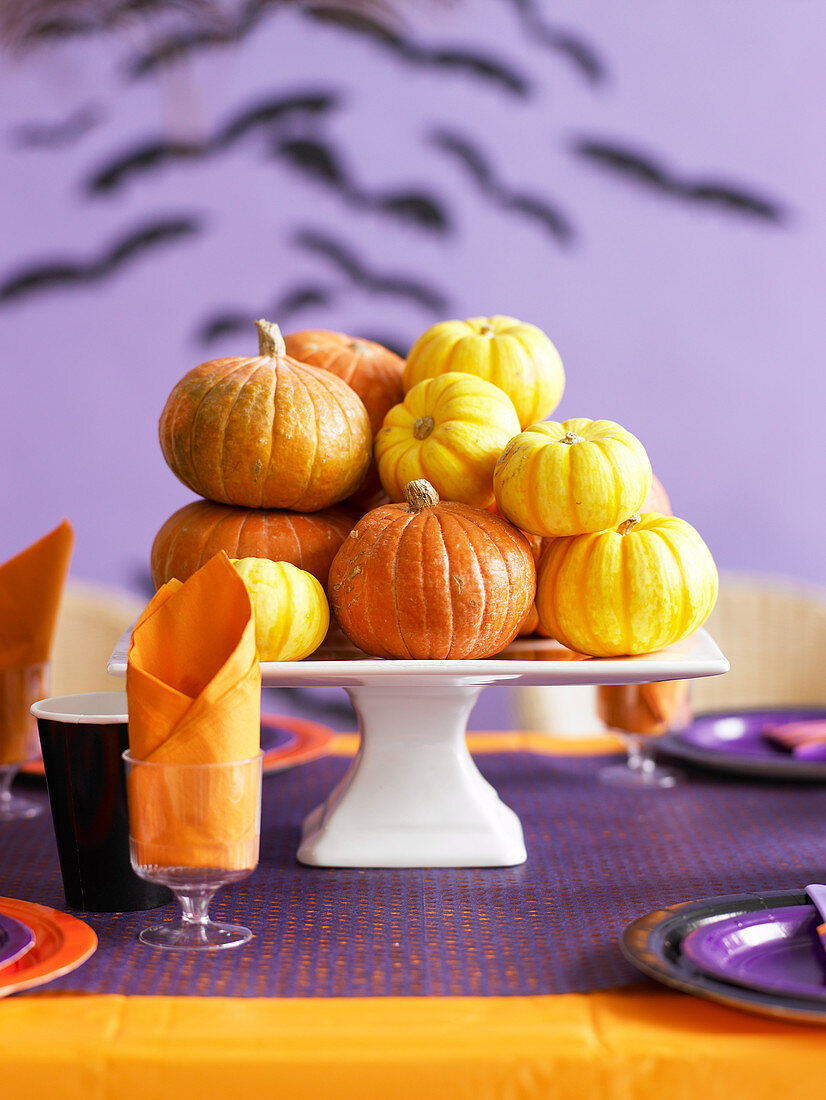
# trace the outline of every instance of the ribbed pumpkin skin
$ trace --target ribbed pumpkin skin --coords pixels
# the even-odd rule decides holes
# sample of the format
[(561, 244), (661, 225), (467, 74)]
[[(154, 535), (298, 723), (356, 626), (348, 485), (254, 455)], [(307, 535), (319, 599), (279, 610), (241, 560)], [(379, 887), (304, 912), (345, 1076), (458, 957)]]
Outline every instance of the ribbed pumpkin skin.
[(366, 408), (374, 435), (378, 432), (389, 409), (403, 400), (403, 387), (404, 359), (378, 343), (327, 330), (303, 330), (284, 336), (287, 354), (298, 361), (329, 371), (339, 377), (357, 393)]
[(404, 503), (385, 505), (363, 517), (340, 548), (329, 573), (328, 592), (336, 618), (347, 636), (364, 651), (379, 657), (407, 659), (476, 659), (499, 653), (515, 636), (535, 593), (535, 567), (528, 541), (506, 521), (462, 504), (445, 502), (412, 513)]
[(221, 549), (231, 558), (267, 558), (274, 561), (284, 561), (310, 573), (325, 586), (333, 558), (355, 523), (355, 519), (342, 509), (328, 509), (309, 514), (272, 510), (247, 510), (200, 500), (184, 506), (167, 519), (156, 535), (151, 552), (151, 572), (156, 588), (174, 577), (183, 582)]
[[(386, 415), (392, 407), (402, 401), (404, 396), (403, 383), (404, 360), (381, 344), (337, 332), (324, 330), (303, 330), (284, 337), (288, 355), (300, 361), (329, 371), (338, 376), (354, 390), (365, 405), (374, 438), (379, 431)], [(386, 501), (380, 481), (377, 466), (374, 460), (361, 486), (352, 494), (351, 503), (363, 512)]]
[[(493, 502), (493, 471), (500, 454), (520, 426), (512, 402), (502, 390), (473, 375), (451, 372), (417, 384), (407, 394), (403, 402), (389, 411), (375, 440), (375, 453), (382, 485), (392, 501), (403, 501), (405, 487), (411, 480), (426, 479), (443, 499), (484, 508)], [(429, 433), (423, 438), (416, 437), (424, 431)]]
[(718, 592), (717, 570), (709, 550), (696, 530), (682, 519), (645, 512), (639, 523), (623, 535), (616, 530), (557, 539), (547, 545), (540, 561), (536, 601), (541, 623), (553, 638), (579, 653), (600, 657), (633, 655), (655, 651), (685, 638), (701, 626), (713, 608)]
[(296, 661), (304, 658), (316, 650), (324, 639), (329, 625), (329, 606), (324, 590), (317, 578), (287, 562), (255, 558), (232, 559), (233, 565), (242, 577), (250, 595), (254, 607), (256, 645), (260, 660), (266, 662)]
[(404, 386), (406, 391), (425, 379), (452, 371), (474, 374), (504, 390), (513, 401), (521, 428), (543, 419), (555, 409), (561, 399), (565, 383), (564, 369), (558, 351), (547, 336), (537, 327), (504, 315), (476, 317), (464, 321), (450, 320), (433, 326), (420, 336), (410, 350), (405, 367)]
[(190, 489), (209, 500), (253, 508), (284, 508), (308, 513), (341, 501), (359, 486), (370, 464), (372, 436), (366, 411), (358, 396), (334, 374), (282, 356), (260, 356), (253, 358), (225, 358), (204, 363), (187, 373), (170, 393), (160, 419), (159, 432), (163, 455), (173, 472)]
[[(548, 537), (566, 536), (605, 530), (616, 526), (640, 509), (651, 485), (651, 465), (643, 446), (633, 435), (614, 422), (579, 418), (559, 423), (550, 421), (533, 425), (511, 440), (499, 459), (494, 474), (494, 489), (497, 503), (503, 514), (522, 530)], [(576, 442), (562, 442), (571, 433), (581, 439)]]

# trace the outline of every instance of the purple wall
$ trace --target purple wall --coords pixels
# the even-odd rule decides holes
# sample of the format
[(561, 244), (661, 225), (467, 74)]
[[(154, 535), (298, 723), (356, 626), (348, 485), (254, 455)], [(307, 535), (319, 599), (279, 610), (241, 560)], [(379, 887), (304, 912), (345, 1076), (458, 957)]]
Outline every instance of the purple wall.
[[(386, 339), (402, 349), (438, 318), (507, 311), (544, 327), (562, 352), (569, 384), (558, 414), (616, 419), (641, 437), (677, 511), (700, 529), (722, 568), (768, 571), (823, 581), (826, 556), (821, 408), (826, 398), (826, 373), (822, 370), (825, 160), (820, 110), (826, 11), (813, 5), (757, 0), (746, 9), (717, 0), (688, 4), (585, 2), (561, 5), (470, 1), (405, 10), (392, 43), (275, 7), (232, 46), (196, 50), (135, 77), (135, 67), (182, 27), (127, 23), (122, 31), (65, 35), (3, 60), (0, 84), (0, 463), (0, 559), (12, 554), (67, 515), (78, 534), (72, 575), (141, 589), (154, 531), (192, 495), (166, 469), (157, 442), (157, 418), (174, 381), (204, 358), (251, 351), (256, 340), (243, 319), (271, 313), (287, 329), (325, 326)], [(140, 228), (177, 221), (176, 233), (118, 258), (113, 248)], [(423, 194), (431, 204), (406, 221), (380, 205), (391, 192)], [(283, 104), (267, 124), (228, 125), (265, 100)], [(162, 143), (154, 163), (110, 166), (146, 143)], [(87, 267), (83, 280), (67, 281), (41, 269), (64, 262)], [(329, 97), (316, 110), (284, 108), (284, 99), (311, 93)], [(357, 259), (366, 278), (354, 281), (334, 247)], [(202, 155), (173, 155), (169, 142), (201, 143)], [(406, 295), (387, 286), (388, 274), (415, 284)], [(488, 176), (472, 169), (469, 151), (482, 156)]]

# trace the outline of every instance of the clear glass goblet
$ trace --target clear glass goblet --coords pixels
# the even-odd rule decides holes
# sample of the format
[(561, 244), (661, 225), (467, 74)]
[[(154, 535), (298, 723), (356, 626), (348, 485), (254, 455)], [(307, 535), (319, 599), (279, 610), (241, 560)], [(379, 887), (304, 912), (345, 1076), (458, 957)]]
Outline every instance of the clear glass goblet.
[(0, 669), (0, 822), (19, 820), (36, 816), (45, 810), (45, 803), (12, 793), (11, 786), (22, 765), (40, 758), (40, 748), (36, 718), (30, 712), (31, 705), (49, 694), (49, 666), (47, 662), (18, 668)]
[(626, 761), (621, 764), (607, 766), (599, 771), (598, 778), (602, 783), (636, 789), (668, 789), (684, 782), (686, 777), (682, 772), (657, 763), (654, 756), (654, 744), (657, 737), (686, 727), (691, 721), (690, 682), (685, 679), (644, 684), (604, 685), (597, 688), (597, 708), (599, 716), (608, 728), (622, 739), (626, 750)]
[(246, 879), (258, 864), (263, 753), (249, 759), (224, 763), (184, 764), (136, 760), (126, 751), (127, 789), (130, 829), (130, 854), (132, 866), (138, 877), (170, 887), (181, 906), (182, 918), (143, 929), (138, 938), (144, 943), (161, 948), (183, 950), (214, 950), (242, 945), (252, 939), (252, 931), (240, 925), (214, 922), (208, 917), (209, 904), (219, 887)]

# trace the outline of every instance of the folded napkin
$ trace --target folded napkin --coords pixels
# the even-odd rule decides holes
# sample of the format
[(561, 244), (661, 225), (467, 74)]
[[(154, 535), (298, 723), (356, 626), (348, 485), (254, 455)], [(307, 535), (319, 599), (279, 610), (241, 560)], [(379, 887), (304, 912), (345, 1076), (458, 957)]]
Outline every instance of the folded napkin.
[[(260, 749), (260, 668), (255, 643), (254, 612), (246, 586), (223, 551), (183, 583), (173, 580), (160, 588), (134, 627), (128, 658), (127, 683), (130, 753), (134, 759), (159, 764), (217, 764), (255, 758)], [(252, 847), (257, 851), (259, 785), (254, 770), (199, 769), (187, 771), (135, 766), (130, 774), (130, 828), (143, 864), (234, 868), (250, 866)]]
[(761, 731), (763, 737), (778, 746), (791, 752), (793, 756), (801, 760), (818, 761), (826, 761), (826, 719), (804, 719), (768, 726)]
[(14, 669), (46, 662), (50, 655), (56, 621), (74, 544), (73, 528), (66, 519), (59, 526), (0, 566), (0, 669)]
[(0, 566), (0, 764), (20, 763), (35, 757), (38, 753), (36, 721), (29, 712), (30, 704), (48, 695), (48, 674), (46, 664), (49, 660), (60, 603), (74, 544), (73, 529), (65, 519), (58, 527)]

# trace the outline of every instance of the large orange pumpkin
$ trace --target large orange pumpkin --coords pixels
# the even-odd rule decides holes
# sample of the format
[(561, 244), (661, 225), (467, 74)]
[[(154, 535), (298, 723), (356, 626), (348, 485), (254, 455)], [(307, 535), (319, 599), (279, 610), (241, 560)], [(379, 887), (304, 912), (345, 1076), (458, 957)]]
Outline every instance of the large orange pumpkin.
[[(301, 362), (332, 372), (349, 385), (361, 399), (367, 411), (373, 436), (377, 435), (389, 410), (403, 400), (404, 394), (403, 386), (404, 360), (379, 343), (333, 331), (321, 330), (304, 330), (284, 336), (287, 354)], [(373, 462), (362, 485), (352, 496), (352, 505), (364, 512), (387, 501), (378, 473), (377, 464)]]
[(434, 489), (425, 481), (413, 481), (406, 488), (407, 503), (388, 504), (369, 513), (360, 520), (337, 553), (330, 570), (328, 593), (338, 622), (352, 642), (367, 653), (386, 658), (421, 659), (475, 659), (497, 654), (513, 639), (534, 598), (536, 573), (532, 551), (525, 537), (505, 520), (467, 505), (440, 501)]
[(187, 373), (172, 390), (158, 424), (161, 446), (167, 464), (181, 481), (200, 496), (217, 502), (255, 508), (285, 508), (302, 512), (316, 511), (347, 498), (362, 482), (371, 461), (372, 435), (366, 410), (356, 392), (332, 373), (288, 358), (278, 326), (258, 320), (259, 356), (248, 358), (224, 358), (204, 363)]
[(322, 585), (326, 585), (330, 564), (356, 520), (342, 509), (329, 509), (307, 514), (286, 511), (243, 509), (202, 500), (184, 506), (167, 519), (156, 535), (151, 552), (151, 570), (156, 588), (173, 578), (184, 581), (222, 549), (231, 558), (266, 558), (289, 563), (315, 576)]

